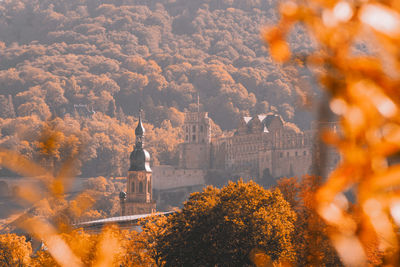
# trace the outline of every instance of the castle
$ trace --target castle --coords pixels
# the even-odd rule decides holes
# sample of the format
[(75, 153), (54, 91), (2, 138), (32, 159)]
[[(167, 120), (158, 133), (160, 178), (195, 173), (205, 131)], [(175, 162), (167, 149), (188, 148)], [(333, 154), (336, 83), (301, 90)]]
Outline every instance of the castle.
[[(150, 155), (143, 147), (145, 130), (142, 124), (141, 115), (135, 132), (136, 136), (135, 147), (130, 157), (130, 166), (127, 178), (127, 192), (121, 192), (120, 197), (122, 215), (142, 214), (156, 212), (156, 202), (164, 209), (168, 209), (172, 206), (179, 206), (187, 197), (191, 193), (201, 190), (206, 184), (206, 175), (211, 171), (227, 171), (246, 180), (251, 179), (263, 184), (272, 184), (277, 177), (300, 177), (310, 172), (315, 159), (316, 144), (314, 143), (316, 130), (302, 131), (293, 124), (285, 122), (278, 114), (267, 114), (241, 118), (237, 129), (231, 134), (216, 133), (212, 119), (208, 117), (208, 112), (186, 112), (183, 128), (184, 142), (179, 145), (179, 163), (175, 166), (167, 165), (153, 166), (153, 173), (150, 167)], [(327, 172), (332, 171), (341, 157), (332, 150), (328, 150), (327, 164)], [(335, 131), (336, 123), (325, 123), (331, 128)]]
[[(316, 130), (301, 131), (296, 125), (284, 121), (279, 115), (273, 114), (258, 115), (253, 117), (242, 117), (237, 128), (233, 134), (217, 134), (213, 132), (213, 123), (207, 112), (186, 112), (183, 128), (184, 136), (184, 142), (179, 145), (179, 162), (177, 166), (166, 165), (154, 166), (154, 187), (155, 197), (160, 204), (167, 203), (171, 205), (177, 205), (187, 197), (189, 193), (201, 190), (206, 184), (205, 177), (209, 171), (227, 171), (246, 180), (251, 179), (264, 184), (272, 184), (277, 177), (290, 177), (295, 176), (300, 177), (311, 172), (315, 155), (316, 145), (314, 141)], [(335, 167), (340, 157), (335, 151), (329, 150), (326, 169), (328, 173)], [(335, 123), (326, 123), (330, 128), (335, 129)]]

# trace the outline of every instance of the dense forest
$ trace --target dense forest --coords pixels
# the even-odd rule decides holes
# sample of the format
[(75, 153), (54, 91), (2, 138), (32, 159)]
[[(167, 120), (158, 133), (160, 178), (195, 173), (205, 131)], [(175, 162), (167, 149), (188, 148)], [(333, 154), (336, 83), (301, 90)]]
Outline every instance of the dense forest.
[[(154, 3), (150, 0), (103, 2), (93, 0), (35, 1), (0, 0), (0, 150), (2, 164), (16, 171), (45, 180), (43, 193), (26, 183), (20, 193), (12, 188), (13, 195), (38, 206), (15, 221), (45, 245), (41, 250), (34, 250), (25, 237), (14, 234), (0, 234), (0, 266), (80, 266), (84, 265), (105, 266), (189, 266), (195, 263), (229, 266), (399, 266), (400, 185), (400, 123), (399, 72), (400, 6), (397, 1), (321, 1), (317, 0), (285, 1), (279, 6), (281, 17), (273, 11), (275, 0), (197, 0), (169, 0)], [(99, 235), (71, 229), (69, 222), (80, 217), (84, 219), (113, 216), (118, 210), (118, 192), (123, 184), (120, 178), (109, 179), (107, 175), (119, 176), (126, 169), (127, 151), (131, 149), (139, 102), (143, 102), (146, 115), (147, 143), (155, 165), (159, 162), (173, 162), (184, 111), (195, 108), (196, 96), (200, 96), (202, 106), (223, 130), (233, 129), (237, 116), (268, 111), (276, 112), (305, 129), (310, 116), (298, 108), (309, 103), (309, 96), (315, 96), (312, 77), (303, 61), (311, 63), (317, 70), (327, 96), (322, 105), (340, 117), (341, 133), (323, 132), (323, 140), (337, 148), (343, 157), (339, 165), (326, 181), (317, 176), (279, 179), (275, 188), (266, 189), (252, 182), (232, 182), (220, 189), (210, 186), (190, 197), (176, 213), (142, 221), (142, 231), (127, 233), (114, 228), (105, 228)], [(63, 189), (77, 163), (82, 167), (81, 175), (102, 175), (107, 176), (87, 179), (79, 194), (68, 197)], [(283, 65), (273, 64), (260, 39), (259, 28), (270, 23), (276, 24), (263, 34), (273, 57)], [(314, 37), (313, 42), (306, 38), (298, 23), (302, 23)], [(367, 40), (366, 48), (358, 47), (360, 40)], [(355, 201), (348, 201), (346, 194), (355, 194)], [(43, 164), (34, 164), (19, 152)], [(370, 53), (356, 53), (358, 48)], [(307, 55), (315, 47), (321, 48)]]
[[(309, 126), (311, 115), (304, 108), (315, 93), (312, 77), (307, 67), (296, 64), (281, 65), (273, 63), (259, 33), (263, 27), (276, 22), (278, 18), (275, 1), (269, 0), (248, 1), (230, 0), (157, 1), (147, 0), (138, 1), (54, 0), (6, 0), (0, 2), (0, 146), (10, 148), (33, 158), (37, 157), (43, 125), (51, 119), (54, 126), (63, 133), (59, 140), (60, 146), (57, 157), (64, 152), (62, 148), (77, 139), (86, 146), (82, 176), (113, 175), (123, 175), (127, 165), (128, 153), (133, 147), (133, 128), (141, 101), (144, 111), (148, 130), (148, 147), (153, 156), (153, 164), (172, 163), (176, 160), (175, 147), (180, 140), (180, 127), (183, 121), (183, 111), (195, 108), (198, 95), (203, 110), (208, 111), (215, 122), (225, 131), (235, 128), (240, 115), (272, 112), (280, 113), (287, 121), (296, 122), (302, 129)], [(289, 41), (294, 51), (300, 52), (312, 49), (312, 42), (305, 36), (303, 28), (297, 27)]]

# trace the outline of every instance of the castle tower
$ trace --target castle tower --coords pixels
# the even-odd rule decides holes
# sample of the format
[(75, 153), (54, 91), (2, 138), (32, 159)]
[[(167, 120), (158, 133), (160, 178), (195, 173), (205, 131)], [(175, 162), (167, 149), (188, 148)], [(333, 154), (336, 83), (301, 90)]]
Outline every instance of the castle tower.
[(130, 167), (128, 171), (127, 184), (127, 190), (126, 194), (121, 193), (120, 195), (121, 211), (122, 215), (148, 214), (156, 211), (156, 204), (152, 198), (152, 171), (150, 167), (150, 154), (143, 148), (145, 131), (142, 123), (141, 114), (139, 116), (139, 121), (135, 131), (136, 138), (135, 147), (130, 156)]
[(179, 167), (186, 169), (204, 169), (209, 167), (209, 154), (211, 139), (211, 124), (210, 119), (207, 112), (198, 112), (189, 112), (185, 113), (185, 118), (183, 127), (184, 135), (184, 143), (180, 144), (179, 151)]

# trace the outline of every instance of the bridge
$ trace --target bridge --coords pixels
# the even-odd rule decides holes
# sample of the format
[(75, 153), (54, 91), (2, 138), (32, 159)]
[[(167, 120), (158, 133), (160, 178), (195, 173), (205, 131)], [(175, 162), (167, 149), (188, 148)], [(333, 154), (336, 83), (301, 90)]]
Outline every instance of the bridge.
[(151, 214), (130, 215), (124, 216), (113, 217), (102, 219), (84, 222), (80, 222), (73, 225), (76, 228), (82, 228), (86, 231), (96, 233), (100, 232), (104, 226), (111, 225), (117, 225), (120, 229), (127, 230), (132, 230), (141, 231), (141, 228), (139, 224), (140, 220), (151, 216), (168, 215), (173, 213), (176, 211), (171, 211), (169, 212), (162, 212)]

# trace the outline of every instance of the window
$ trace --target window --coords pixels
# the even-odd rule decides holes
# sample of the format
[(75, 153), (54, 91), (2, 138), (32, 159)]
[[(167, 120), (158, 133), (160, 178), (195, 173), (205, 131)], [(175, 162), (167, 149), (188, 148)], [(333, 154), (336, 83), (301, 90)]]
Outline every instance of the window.
[(189, 130), (189, 129), (186, 125), (186, 134)]
[(143, 182), (139, 182), (139, 193), (143, 193)]
[(196, 135), (193, 135), (192, 137), (192, 141), (196, 141)]
[(295, 155), (296, 156), (298, 156), (298, 152), (296, 150)]
[(131, 185), (131, 192), (135, 192), (135, 182), (132, 182)]
[(280, 158), (284, 157), (283, 156), (283, 153), (281, 151), (280, 153)]
[(189, 141), (189, 138), (187, 134), (186, 137), (186, 141)]
[(303, 155), (306, 155), (308, 153), (305, 151), (303, 151)]
[(287, 157), (289, 157), (289, 152), (287, 152)]
[(201, 125), (200, 128), (200, 132), (203, 132), (203, 125)]
[(197, 126), (193, 125), (192, 129), (195, 133), (196, 129), (196, 127)]

